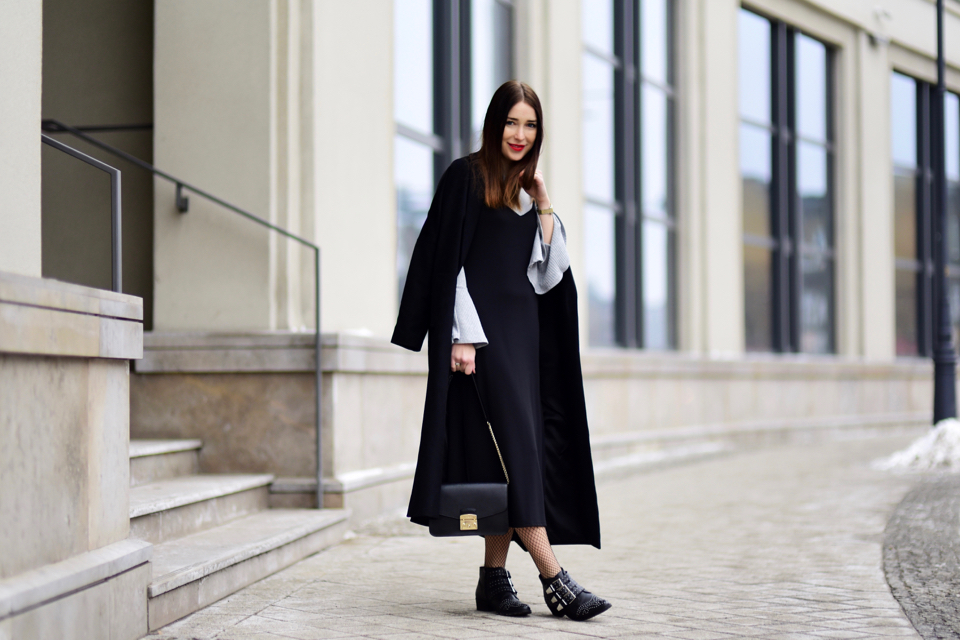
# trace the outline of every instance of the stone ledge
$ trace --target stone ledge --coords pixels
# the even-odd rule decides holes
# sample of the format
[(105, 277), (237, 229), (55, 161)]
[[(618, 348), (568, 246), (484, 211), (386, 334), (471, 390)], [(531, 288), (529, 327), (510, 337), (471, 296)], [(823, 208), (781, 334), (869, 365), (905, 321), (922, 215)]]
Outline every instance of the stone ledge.
[(152, 556), (153, 545), (137, 539), (128, 539), (96, 550), (81, 554), (60, 562), (44, 566), (0, 581), (0, 620), (103, 581), (149, 561)]
[[(228, 334), (200, 332), (169, 333), (151, 332), (144, 335), (144, 358), (135, 365), (136, 373), (232, 373), (255, 372), (298, 372), (313, 373), (315, 369), (315, 334), (292, 332), (255, 332)], [(323, 372), (337, 372), (422, 375), (427, 373), (427, 361), (425, 353), (413, 353), (391, 344), (386, 340), (342, 333), (322, 334), (321, 347), (321, 363)]]
[(198, 450), (202, 447), (202, 441), (198, 439), (188, 439), (186, 440), (131, 440), (129, 444), (129, 455), (131, 459), (145, 457), (176, 453)]
[[(413, 478), (416, 466), (415, 462), (408, 462), (389, 467), (383, 467), (364, 469), (343, 473), (331, 478), (325, 478), (323, 483), (324, 494), (339, 494), (348, 493), (388, 483)], [(306, 477), (277, 478), (271, 485), (270, 492), (274, 494), (295, 493), (316, 493), (316, 479)]]
[(584, 379), (615, 378), (686, 378), (730, 380), (735, 379), (885, 379), (902, 379), (925, 378), (932, 376), (932, 361), (920, 358), (905, 358), (890, 362), (871, 362), (835, 356), (819, 356), (796, 354), (746, 354), (741, 357), (718, 358), (678, 352), (648, 352), (631, 350), (591, 349), (581, 354)]
[(129, 515), (131, 519), (253, 489), (268, 486), (274, 477), (268, 474), (237, 474), (235, 475), (196, 475), (162, 480), (130, 488), (130, 504)]
[(135, 296), (73, 284), (47, 278), (37, 278), (4, 272), (0, 272), (0, 302), (46, 308), (70, 312), (143, 322), (143, 307), (141, 299)]
[(142, 356), (143, 317), (142, 301), (137, 297), (49, 280), (0, 272), (0, 352), (50, 356), (87, 357), (121, 359), (136, 359)]
[[(890, 362), (870, 362), (835, 356), (747, 354), (742, 357), (717, 357), (687, 353), (608, 349), (585, 349), (582, 355), (584, 379), (626, 378), (757, 379), (912, 379), (930, 377), (932, 365), (927, 359), (905, 358)], [(314, 372), (314, 334), (276, 331), (236, 333), (182, 332), (153, 332), (144, 334), (144, 356), (135, 366), (137, 373), (179, 373)], [(322, 334), (321, 361), (323, 372), (418, 375), (427, 374), (426, 351), (414, 353), (391, 344), (385, 339), (342, 333)]]
[(350, 512), (339, 510), (269, 510), (236, 520), (216, 528), (181, 538), (158, 546), (154, 563), (155, 580), (149, 587), (149, 597), (153, 598), (227, 568), (347, 520)]
[(867, 428), (874, 427), (911, 426), (931, 422), (931, 415), (926, 412), (911, 412), (908, 413), (818, 417), (812, 418), (797, 418), (762, 420), (737, 423), (685, 426), (673, 428), (609, 434), (591, 437), (591, 448), (600, 450), (613, 449), (632, 445), (683, 440), (720, 439), (736, 438), (742, 436), (863, 427)]

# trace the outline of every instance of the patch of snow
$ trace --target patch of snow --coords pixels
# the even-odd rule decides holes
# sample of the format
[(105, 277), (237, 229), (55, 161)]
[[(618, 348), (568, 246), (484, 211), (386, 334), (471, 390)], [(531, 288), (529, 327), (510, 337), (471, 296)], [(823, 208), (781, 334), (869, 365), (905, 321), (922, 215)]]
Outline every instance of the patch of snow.
[(908, 448), (876, 461), (872, 464), (873, 468), (882, 470), (927, 471), (939, 470), (943, 471), (960, 472), (960, 422), (956, 419), (947, 419), (938, 423), (931, 431), (912, 443)]

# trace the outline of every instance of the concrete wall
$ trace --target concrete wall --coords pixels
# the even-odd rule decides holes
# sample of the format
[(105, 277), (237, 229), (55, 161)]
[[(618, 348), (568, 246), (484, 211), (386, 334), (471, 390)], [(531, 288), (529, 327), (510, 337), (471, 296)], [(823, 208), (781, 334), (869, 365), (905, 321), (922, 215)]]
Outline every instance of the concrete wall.
[(136, 638), (146, 632), (146, 585), (149, 579), (150, 544), (129, 540), (129, 361), (142, 354), (142, 303), (138, 298), (62, 283), (0, 272), (0, 440), (9, 446), (0, 447), (0, 611), (0, 637)]
[(3, 152), (0, 156), (0, 193), (4, 193), (4, 202), (0, 210), (0, 270), (27, 275), (39, 276), (41, 272), (40, 117), (41, 90), (42, 16), (40, 3), (4, 2), (0, 9), (0, 84), (4, 89), (0, 94), (0, 138), (3, 142)]
[[(378, 0), (376, 6), (320, 0), (279, 0), (233, 4), (226, 20), (216, 5), (160, 0), (157, 6), (157, 160), (229, 199), (317, 240), (324, 249), (322, 322), (325, 329), (388, 337), (395, 312), (395, 210), (392, 181), (392, 1)], [(751, 0), (744, 6), (785, 22), (829, 44), (836, 53), (836, 355), (884, 362), (894, 359), (892, 188), (887, 107), (889, 73), (896, 68), (931, 80), (933, 73), (933, 3), (923, 0), (895, 0), (876, 6), (854, 1)], [(738, 166), (737, 15), (737, 0), (685, 0), (677, 3), (677, 260), (679, 349), (709, 358), (739, 357), (744, 352), (742, 225)], [(194, 198), (196, 216), (175, 213), (171, 189), (163, 185), (157, 195), (158, 300), (162, 300), (158, 329), (171, 330), (294, 329), (310, 325), (313, 300), (310, 255), (286, 249), (286, 244)], [(516, 4), (517, 72), (543, 96), (548, 137), (542, 160), (549, 186), (567, 225), (574, 272), (584, 275), (580, 101), (581, 1), (520, 0)], [(949, 36), (960, 32), (960, 11), (948, 5), (948, 54), (951, 88), (960, 89), (960, 47)], [(364, 39), (340, 26), (363, 23)], [(589, 321), (584, 296), (581, 328)]]
[(314, 0), (314, 74), (316, 103), (313, 111), (316, 203), (312, 213), (316, 222), (316, 239), (323, 249), (322, 306), (324, 331), (359, 331), (386, 337), (392, 330), (397, 306), (396, 281), (396, 198), (393, 186), (394, 113), (393, 108), (393, 0), (375, 0), (361, 3), (332, 0)]
[[(319, 233), (317, 211), (324, 210), (331, 219), (361, 220), (354, 197), (340, 203), (320, 202), (315, 191), (321, 170), (329, 198), (350, 192), (331, 179), (314, 150), (322, 130), (314, 126), (317, 116), (316, 31), (321, 28), (340, 33), (313, 2), (294, 0), (198, 3), (162, 0), (156, 3), (155, 150), (156, 164), (173, 174), (294, 233), (313, 238)], [(157, 328), (162, 330), (219, 329), (297, 329), (314, 325), (314, 253), (193, 194), (190, 213), (182, 216), (175, 207), (174, 186), (158, 180), (155, 200)], [(339, 117), (346, 102), (331, 101), (327, 123)], [(325, 259), (330, 274), (343, 273), (334, 268), (337, 242), (327, 241), (334, 259)], [(330, 145), (365, 149), (362, 138)], [(361, 130), (350, 111), (351, 131), (335, 127), (349, 137)], [(342, 157), (330, 156), (335, 169), (343, 166)], [(336, 57), (328, 54), (323, 61), (333, 69)], [(351, 81), (360, 87), (368, 84), (358, 75)]]

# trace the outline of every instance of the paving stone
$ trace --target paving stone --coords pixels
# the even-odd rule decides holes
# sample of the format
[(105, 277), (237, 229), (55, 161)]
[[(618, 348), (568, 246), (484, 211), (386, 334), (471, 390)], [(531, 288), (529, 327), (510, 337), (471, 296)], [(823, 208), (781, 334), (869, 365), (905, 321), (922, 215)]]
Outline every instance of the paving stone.
[[(585, 624), (552, 617), (544, 604), (536, 571), (528, 556), (514, 546), (507, 561), (521, 598), (534, 609), (530, 617), (511, 619), (474, 611), (473, 595), (483, 543), (474, 538), (432, 539), (421, 528), (399, 521), (377, 523), (337, 546), (309, 558), (155, 634), (151, 640), (286, 638), (364, 637), (403, 640), (410, 638), (675, 638), (679, 639), (920, 638), (887, 586), (882, 567), (883, 531), (890, 514), (919, 479), (872, 470), (869, 462), (904, 447), (912, 438), (901, 434), (791, 444), (760, 450), (742, 450), (711, 458), (603, 480), (598, 487), (604, 548), (557, 547), (558, 560), (587, 588), (611, 600), (614, 608)], [(930, 576), (930, 568), (917, 568), (917, 577)], [(952, 592), (943, 588), (936, 592), (946, 599)]]

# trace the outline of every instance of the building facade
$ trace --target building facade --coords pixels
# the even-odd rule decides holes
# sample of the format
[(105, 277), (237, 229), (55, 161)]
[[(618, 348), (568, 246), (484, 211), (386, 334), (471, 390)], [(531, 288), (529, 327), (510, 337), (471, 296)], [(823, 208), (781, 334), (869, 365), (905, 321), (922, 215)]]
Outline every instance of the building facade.
[[(22, 367), (59, 367), (74, 358), (112, 360), (117, 394), (87, 397), (125, 428), (90, 432), (122, 449), (128, 438), (200, 438), (202, 471), (264, 473), (282, 477), (271, 494), (278, 505), (315, 507), (317, 456), (312, 338), (318, 304), (322, 335), (322, 493), (326, 506), (351, 508), (354, 522), (403, 506), (416, 460), (427, 359), (389, 344), (409, 257), (439, 177), (451, 161), (476, 149), (486, 104), (500, 82), (515, 77), (533, 86), (543, 102), (546, 138), (540, 167), (564, 225), (579, 294), (583, 370), (597, 468), (622, 467), (643, 451), (726, 437), (777, 437), (798, 431), (929, 422), (931, 418), (934, 294), (933, 91), (936, 81), (936, 4), (931, 0), (418, 0), (160, 0), (138, 3), (0, 0), (1, 147), (0, 260), (0, 307), (61, 309), (61, 324), (39, 339), (27, 314), (2, 316), (0, 343), (0, 392), (19, 397), (39, 384)], [(960, 319), (960, 3), (946, 0), (948, 278), (955, 342)], [(24, 573), (123, 541), (124, 524), (93, 540), (38, 515), (33, 526), (62, 527), (60, 538), (24, 549), (24, 563), (0, 563), (0, 638), (29, 607), (2, 591)], [(123, 175), (123, 295), (94, 293), (110, 288), (109, 192), (99, 174), (41, 143), (40, 131), (119, 168)], [(85, 315), (138, 325), (101, 350), (56, 341)], [(0, 443), (35, 430), (37, 412), (0, 401)], [(319, 284), (311, 251), (205, 197), (199, 189), (321, 246)], [(72, 126), (163, 171), (161, 177), (57, 128), (52, 120)], [(124, 576), (141, 576), (149, 551), (123, 548)], [(104, 297), (104, 310), (77, 312), (71, 297)], [(0, 526), (0, 549), (17, 548), (23, 532)], [(37, 407), (63, 402), (53, 386), (34, 394)], [(30, 440), (25, 468), (42, 467), (41, 443)], [(31, 475), (37, 501), (60, 480)], [(17, 503), (4, 494), (0, 523), (9, 521)], [(3, 476), (27, 474), (0, 453)], [(100, 449), (85, 465), (120, 464)], [(82, 485), (101, 499), (106, 488)]]

